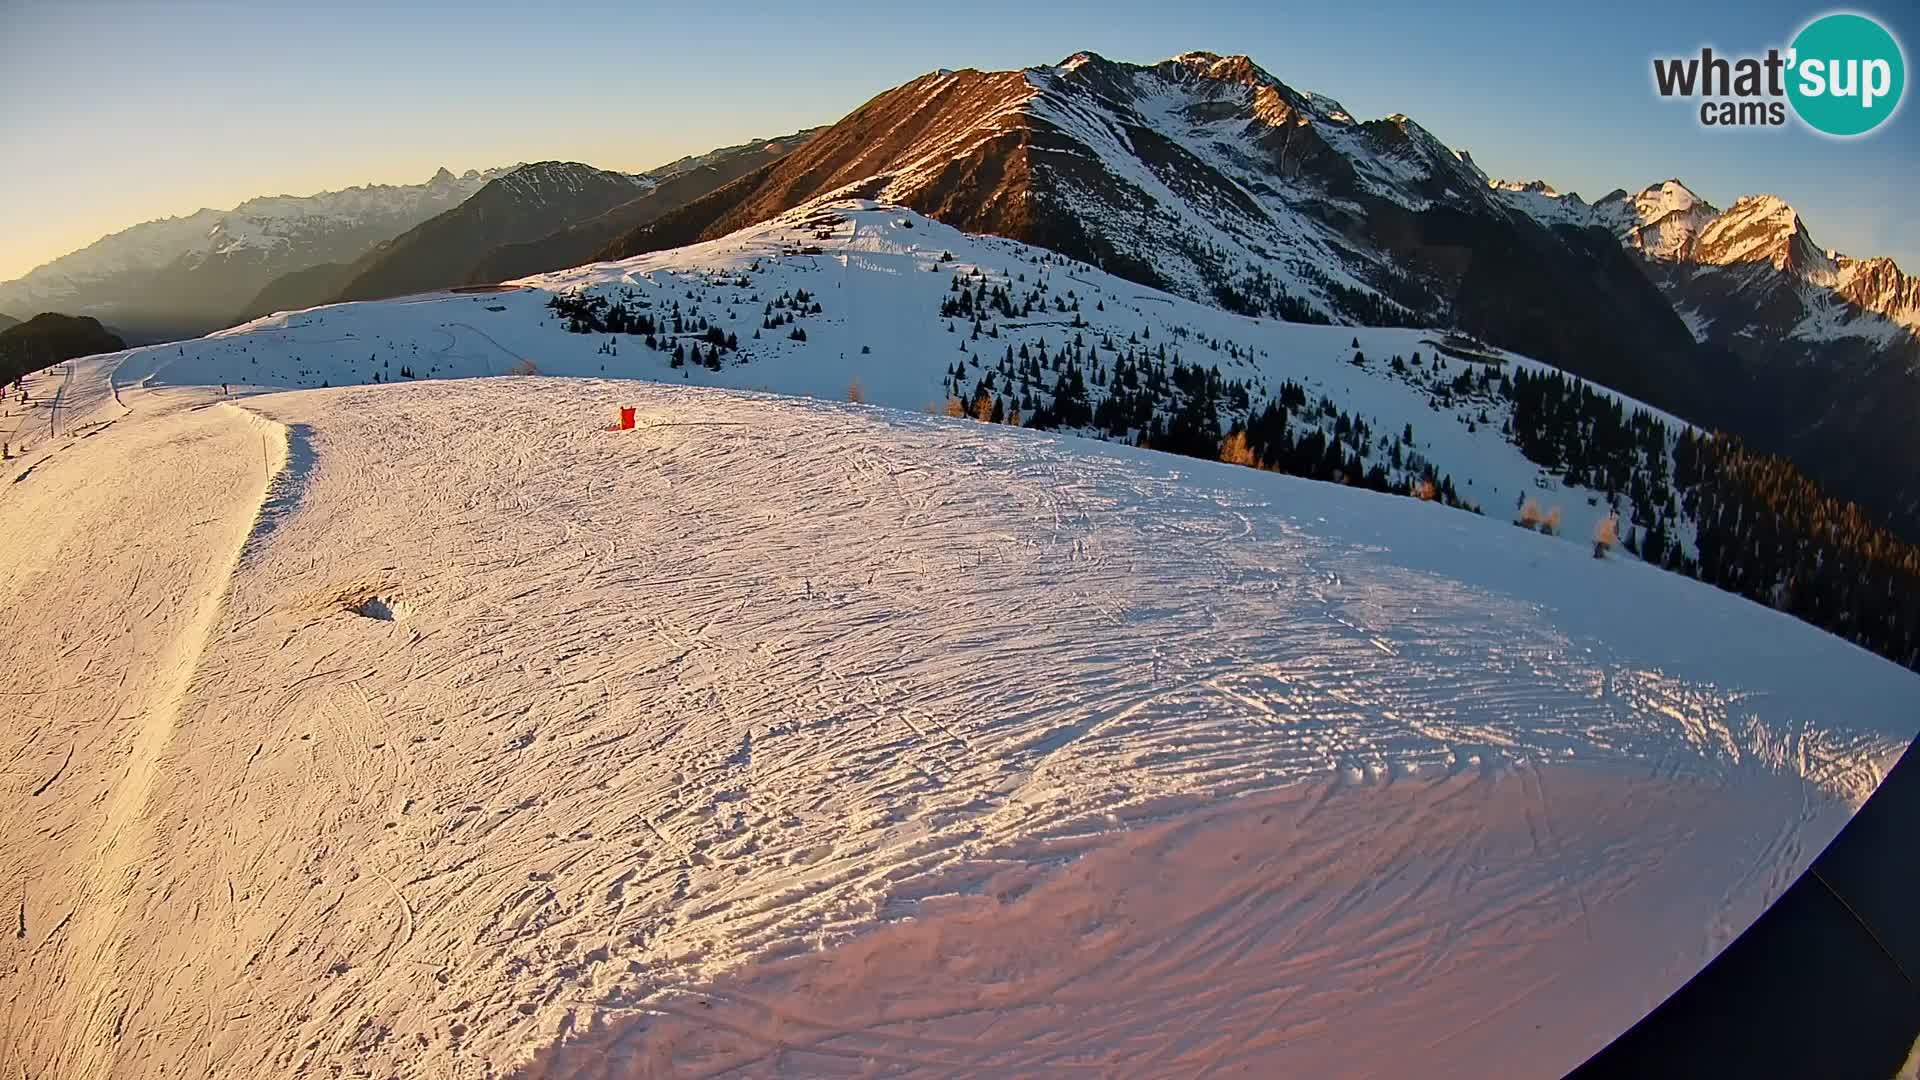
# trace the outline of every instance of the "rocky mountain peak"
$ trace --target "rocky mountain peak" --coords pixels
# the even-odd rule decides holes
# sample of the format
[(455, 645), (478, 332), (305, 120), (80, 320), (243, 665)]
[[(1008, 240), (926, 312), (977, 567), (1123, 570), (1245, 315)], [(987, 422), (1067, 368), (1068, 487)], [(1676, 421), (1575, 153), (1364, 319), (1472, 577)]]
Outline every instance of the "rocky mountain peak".
[(1711, 265), (1769, 262), (1778, 270), (1791, 271), (1818, 283), (1831, 285), (1834, 268), (1833, 261), (1817, 246), (1795, 209), (1774, 195), (1752, 195), (1739, 198), (1726, 212), (1712, 219), (1700, 232), (1687, 256), (1694, 262)]
[[(1501, 179), (1489, 179), (1489, 186), (1501, 191), (1533, 194), (1548, 198), (1566, 198), (1554, 187), (1543, 180), (1516, 181)], [(1569, 196), (1577, 200), (1577, 193)], [(1463, 159), (1468, 156), (1462, 152)]]
[(1649, 258), (1665, 260), (1691, 259), (1695, 238), (1719, 213), (1677, 178), (1646, 187), (1631, 197), (1618, 192), (1594, 207), (1596, 222), (1615, 232), (1625, 246)]
[(1279, 81), (1263, 70), (1246, 55), (1225, 56), (1207, 51), (1192, 51), (1172, 58), (1170, 62), (1184, 67), (1205, 78), (1249, 85), (1275, 84)]
[(1635, 198), (1635, 202), (1645, 211), (1669, 212), (1689, 210), (1697, 206), (1712, 207), (1678, 178), (1671, 178), (1657, 184), (1651, 185), (1641, 191)]

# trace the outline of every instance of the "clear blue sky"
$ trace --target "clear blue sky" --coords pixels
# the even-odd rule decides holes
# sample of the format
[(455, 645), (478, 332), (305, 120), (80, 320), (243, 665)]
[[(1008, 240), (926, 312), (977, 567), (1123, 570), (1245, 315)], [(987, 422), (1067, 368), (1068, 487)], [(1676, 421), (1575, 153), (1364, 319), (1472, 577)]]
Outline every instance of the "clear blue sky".
[[(1678, 176), (1720, 206), (1745, 192), (1775, 192), (1799, 208), (1820, 243), (1859, 255), (1885, 254), (1920, 272), (1920, 223), (1913, 194), (1920, 157), (1920, 109), (1911, 102), (1873, 137), (1842, 143), (1800, 130), (1702, 131), (1687, 104), (1658, 100), (1651, 91), (1650, 57), (1694, 53), (1705, 43), (1730, 53), (1781, 45), (1824, 6), (1786, 3), (1428, 4), (1315, 3), (1292, 11), (1271, 3), (963, 3), (911, 10), (912, 5), (575, 2), (439, 3), (0, 0), (0, 279), (128, 224), (272, 193), (303, 193), (366, 182), (422, 182), (440, 165), (462, 169), (555, 157), (632, 170), (730, 143), (833, 121), (882, 90), (937, 67), (1007, 68), (1054, 62), (1080, 49), (1145, 62), (1193, 49), (1246, 54), (1287, 83), (1335, 96), (1362, 119), (1404, 111), (1497, 176), (1542, 179), (1590, 197)], [(1913, 59), (1920, 46), (1920, 9), (1906, 2), (1857, 7), (1891, 25)]]

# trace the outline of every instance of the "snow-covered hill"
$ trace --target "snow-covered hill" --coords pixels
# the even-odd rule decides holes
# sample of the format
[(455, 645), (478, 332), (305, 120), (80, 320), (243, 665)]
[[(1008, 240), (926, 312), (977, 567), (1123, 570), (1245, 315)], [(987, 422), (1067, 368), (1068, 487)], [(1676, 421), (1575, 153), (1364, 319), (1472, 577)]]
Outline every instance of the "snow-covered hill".
[[(1431, 480), (1497, 520), (1511, 520), (1529, 501), (1562, 516), (1563, 536), (1582, 545), (1612, 508), (1603, 487), (1529, 461), (1506, 432), (1514, 405), (1498, 392), (1502, 378), (1553, 370), (1523, 357), (1426, 331), (1319, 326), (1240, 316), (1140, 286), (1027, 244), (966, 234), (902, 208), (828, 199), (719, 241), (527, 279), (510, 289), (321, 308), (270, 317), (205, 339), (136, 352), (120, 377), (174, 384), (300, 387), (509, 373), (527, 364), (545, 374), (633, 377), (841, 399), (856, 385), (864, 400), (900, 408), (945, 410), (954, 395), (969, 409), (983, 386), (1004, 413), (1057, 406), (1061, 379), (1078, 377), (1094, 414), (1085, 427), (1101, 428), (1108, 399), (1151, 397), (1159, 424), (1199, 396), (1176, 369), (1217, 372), (1217, 416), (1222, 432), (1295, 387), (1288, 424), (1296, 442), (1316, 432), (1395, 486)], [(572, 333), (555, 297), (606, 301), (654, 324), (653, 349), (640, 332)], [(1639, 505), (1620, 491), (1621, 534), (1662, 521), (1676, 543), (1690, 545), (1691, 525), (1671, 503)], [(1645, 411), (1677, 437), (1684, 423), (1623, 398), (1625, 412)], [(1137, 442), (1146, 424), (1122, 422), (1107, 436)], [(967, 313), (950, 312), (964, 291)]]
[[(34, 1076), (266, 1075), (523, 1076), (1174, 1073), (1563, 1073), (1692, 974), (1807, 865), (1919, 726), (1917, 676), (1780, 615), (1672, 575), (1436, 505), (1065, 436), (838, 402), (633, 380), (448, 379), (226, 398), (203, 383), (231, 365), (285, 385), (381, 359), (479, 375), (533, 344), (554, 371), (660, 362), (539, 324), (540, 291), (329, 308), (202, 342), (79, 361), (56, 390), (87, 427), (31, 449), (0, 497), (0, 650), (9, 722), (0, 726), (0, 869), (19, 930), (2, 938), (13, 1059)], [(781, 256), (778, 232), (562, 279), (723, 312), (719, 291), (807, 287), (823, 308), (712, 380), (800, 387), (811, 370), (869, 380), (876, 397), (918, 402), (963, 339), (922, 314), (964, 258), (1097, 301), (1163, 340), (1190, 310), (1091, 273), (877, 209), (836, 208), (817, 255)], [(1317, 377), (1401, 390), (1269, 326), (1219, 321), (1211, 330)], [(1005, 334), (1064, 341), (1059, 318)], [(620, 405), (639, 410), (637, 431), (605, 430)]]

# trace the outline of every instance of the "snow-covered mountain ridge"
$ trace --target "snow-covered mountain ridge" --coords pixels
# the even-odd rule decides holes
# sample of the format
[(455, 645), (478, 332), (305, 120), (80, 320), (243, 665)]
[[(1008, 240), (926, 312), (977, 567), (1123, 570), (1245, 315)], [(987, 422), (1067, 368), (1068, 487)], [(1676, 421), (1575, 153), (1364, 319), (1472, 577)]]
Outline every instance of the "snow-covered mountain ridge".
[(369, 185), (305, 196), (273, 196), (251, 199), (230, 210), (203, 209), (194, 214), (144, 223), (121, 231), (0, 285), (0, 310), (25, 312), (56, 311), (90, 315), (145, 339), (198, 333), (229, 323), (236, 310), (276, 276), (327, 263), (352, 261), (372, 247), (458, 204), (510, 169), (472, 170), (457, 176), (443, 168), (424, 185)]
[(1413, 213), (1445, 200), (1486, 205), (1485, 175), (1404, 115), (1362, 124), (1331, 97), (1293, 90), (1246, 58), (1195, 52), (1143, 67), (1081, 52), (1057, 64), (1010, 71), (945, 70), (920, 77), (865, 104), (759, 182), (717, 196), (687, 235), (684, 221), (614, 246), (608, 255), (628, 254), (669, 232), (678, 241), (716, 236), (826, 194), (860, 194), (910, 206), (950, 224), (1036, 242), (1196, 299), (1212, 301), (1228, 289), (1245, 308), (1348, 321), (1426, 322), (1444, 314), (1445, 304), (1395, 260), (1342, 227), (1341, 216), (1364, 212), (1352, 197), (1380, 198)]
[(1730, 260), (1770, 251), (1814, 270), (1814, 282), (1760, 260), (1706, 265), (1645, 256), (1689, 247), (1712, 211), (1677, 184), (1610, 201), (1601, 229), (1562, 227), (1592, 221), (1593, 209), (1528, 185), (1492, 185), (1467, 152), (1449, 147), (1405, 114), (1360, 122), (1334, 98), (1293, 88), (1247, 58), (1193, 52), (1154, 64), (1130, 64), (1080, 52), (1059, 63), (1011, 71), (937, 70), (879, 95), (780, 160), (628, 232), (598, 254), (608, 260), (715, 239), (825, 196), (871, 197), (902, 204), (954, 226), (1042, 246), (1137, 282), (1232, 311), (1302, 321), (1455, 328), (1780, 454), (1908, 539), (1920, 537), (1920, 457), (1912, 454), (1909, 418), (1920, 399), (1920, 340), (1898, 323), (1912, 290), (1890, 264), (1831, 261), (1846, 294), (1819, 282), (1826, 257), (1793, 226), (1781, 239), (1752, 231), (1779, 225), (1777, 209), (1765, 201), (1744, 205), (1714, 233), (1713, 257)]
[[(1403, 114), (1361, 122), (1332, 97), (1293, 88), (1245, 57), (1190, 52), (1155, 64), (1128, 64), (1081, 52), (1061, 62), (1011, 71), (937, 71), (879, 95), (837, 123), (761, 153), (669, 178), (629, 202), (557, 229), (550, 218), (508, 231), (448, 230), (485, 241), (471, 250), (433, 237), (412, 254), (426, 271), (354, 282), (356, 267), (312, 267), (262, 289), (218, 288), (224, 324), (265, 311), (515, 277), (600, 257), (619, 258), (718, 238), (826, 196), (866, 197), (905, 205), (959, 228), (1029, 242), (1190, 300), (1267, 318), (1457, 329), (1782, 455), (1908, 537), (1920, 535), (1920, 456), (1911, 455), (1908, 418), (1919, 395), (1920, 339), (1846, 297), (1896, 313), (1913, 310), (1911, 282), (1889, 263), (1831, 258), (1805, 237), (1797, 218), (1762, 200), (1722, 216), (1677, 185), (1609, 203), (1610, 232), (1561, 228), (1582, 209), (1539, 188), (1497, 189), (1471, 160)], [(122, 294), (178, 306), (163, 275)], [(1724, 262), (1648, 257), (1687, 249)], [(1701, 247), (1707, 217), (1726, 218)], [(1515, 212), (1521, 195), (1538, 213)]]
[(603, 170), (578, 162), (547, 161), (522, 165), (488, 182), (463, 202), (374, 247), (342, 272), (344, 283), (309, 302), (376, 299), (466, 283), (475, 263), (504, 245), (535, 240), (580, 221), (587, 220), (657, 190), (660, 182), (653, 177)]
[(575, 162), (545, 161), (517, 166), (498, 177), (500, 184), (523, 200), (539, 204), (560, 197), (580, 193), (587, 185), (596, 181), (627, 184), (637, 194), (656, 186), (656, 180), (642, 174), (631, 174), (599, 169)]
[(1808, 222), (1786, 201), (1771, 195), (1742, 196), (1723, 212), (1674, 179), (1633, 193), (1616, 192), (1593, 205), (1540, 184), (1496, 183), (1491, 190), (1509, 206), (1544, 225), (1598, 226), (1619, 241), (1702, 348), (1693, 366), (1712, 365), (1711, 390), (1683, 411), (1770, 452), (1786, 456), (1830, 491), (1859, 503), (1908, 542), (1920, 537), (1920, 456), (1914, 453), (1912, 418), (1920, 405), (1920, 278), (1904, 273), (1888, 258), (1855, 258), (1817, 244)]
[(386, 221), (418, 221), (462, 201), (489, 181), (514, 171), (518, 165), (456, 175), (443, 168), (422, 185), (364, 185), (306, 196), (281, 195), (256, 197), (228, 210), (203, 209), (188, 215), (158, 219), (129, 227), (42, 266), (0, 288), (29, 284), (41, 293), (117, 273), (164, 268), (184, 256), (209, 257), (247, 247), (280, 248), (327, 229)]
[[(1656, 266), (1656, 277), (1684, 313), (1701, 289), (1700, 277), (1738, 276), (1732, 289), (1749, 293), (1748, 310), (1734, 314), (1753, 320), (1732, 329), (1747, 333), (1777, 332), (1782, 328), (1759, 323), (1771, 302), (1764, 293), (1783, 279), (1797, 291), (1801, 318), (1785, 329), (1786, 334), (1816, 340), (1840, 335), (1885, 343), (1899, 330), (1910, 336), (1920, 335), (1920, 278), (1904, 274), (1890, 258), (1856, 258), (1818, 246), (1799, 212), (1776, 195), (1744, 195), (1722, 212), (1674, 178), (1632, 194), (1618, 191), (1591, 205), (1575, 194), (1561, 194), (1543, 182), (1490, 181), (1491, 188), (1508, 204), (1545, 224), (1600, 226), (1614, 233), (1625, 247), (1653, 264), (1671, 264), (1693, 272), (1667, 276)], [(1689, 319), (1704, 341), (1705, 327)]]

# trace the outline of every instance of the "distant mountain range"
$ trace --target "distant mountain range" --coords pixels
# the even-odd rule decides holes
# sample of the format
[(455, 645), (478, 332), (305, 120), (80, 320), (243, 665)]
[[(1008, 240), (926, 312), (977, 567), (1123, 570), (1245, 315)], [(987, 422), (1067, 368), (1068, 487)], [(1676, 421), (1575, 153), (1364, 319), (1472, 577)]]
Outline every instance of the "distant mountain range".
[[(1674, 181), (1588, 203), (1539, 182), (1496, 181), (1405, 114), (1361, 121), (1330, 97), (1289, 87), (1245, 57), (1192, 52), (1152, 65), (1117, 63), (1088, 52), (1024, 71), (937, 71), (883, 93), (829, 127), (732, 147), (635, 176), (559, 161), (436, 180), (404, 201), (410, 214), (382, 216), (386, 236), (362, 229), (351, 252), (219, 215), (183, 231), (179, 219), (131, 229), (0, 289), (0, 308), (27, 312), (49, 306), (98, 314), (113, 325), (213, 280), (211, 253), (286, 252), (274, 274), (249, 255), (250, 289), (227, 289), (219, 318), (201, 301), (202, 329), (277, 310), (511, 278), (710, 240), (828, 194), (904, 205), (954, 226), (1047, 247), (1132, 280), (1243, 314), (1299, 321), (1460, 329), (1796, 459), (1836, 491), (1861, 502), (1911, 535), (1920, 534), (1920, 456), (1911, 453), (1910, 418), (1920, 406), (1920, 285), (1889, 262), (1821, 250), (1794, 209), (1772, 196), (1745, 197), (1723, 212)], [(209, 244), (213, 228), (277, 243)], [(170, 252), (162, 238), (193, 231), (187, 252)], [(71, 300), (51, 305), (22, 295), (49, 297), (62, 282)]]
[(381, 244), (350, 266), (345, 282), (329, 300), (376, 299), (463, 283), (473, 263), (501, 244), (536, 237), (580, 219), (594, 216), (630, 199), (648, 185), (640, 177), (567, 162), (550, 161), (521, 166), (489, 182), (466, 201)]
[(371, 185), (304, 197), (276, 196), (252, 199), (231, 210), (212, 210), (135, 225), (0, 285), (0, 309), (25, 317), (41, 312), (81, 313), (97, 318), (137, 342), (197, 336), (272, 311), (484, 281), (578, 264), (618, 234), (787, 152), (806, 138), (805, 132), (716, 150), (631, 176), (576, 163), (544, 162), (453, 174), (443, 168), (424, 185)]
[(783, 154), (806, 140), (805, 132), (777, 139), (757, 141), (682, 159), (642, 174), (613, 173), (579, 163), (553, 161), (519, 166), (493, 178), (465, 201), (368, 250), (353, 263), (313, 265), (276, 278), (237, 313), (240, 321), (266, 314), (339, 301), (375, 299), (446, 287), (491, 282), (580, 264), (612, 238)]
[(1701, 341), (1822, 342), (1846, 337), (1881, 344), (1920, 332), (1920, 280), (1902, 273), (1889, 258), (1858, 259), (1819, 247), (1795, 209), (1773, 195), (1745, 196), (1721, 212), (1674, 178), (1632, 195), (1618, 190), (1589, 206), (1576, 194), (1562, 195), (1539, 180), (1523, 184), (1494, 181), (1495, 190), (1512, 205), (1548, 225), (1602, 226), (1637, 256)]
[(1772, 195), (1744, 196), (1722, 212), (1675, 179), (1651, 186), (1633, 195), (1618, 190), (1591, 205), (1539, 182), (1495, 185), (1503, 200), (1545, 224), (1605, 230), (1618, 239), (1704, 347), (1738, 357), (1744, 377), (1723, 387), (1717, 409), (1701, 408), (1697, 415), (1794, 459), (1833, 490), (1874, 508), (1909, 535), (1920, 534), (1920, 465), (1916, 465), (1912, 427), (1920, 399), (1920, 281), (1902, 272), (1889, 258), (1856, 258), (1820, 247), (1795, 209)]
[(425, 184), (407, 186), (369, 185), (305, 197), (279, 196), (255, 198), (227, 211), (208, 210), (133, 226), (38, 268), (16, 281), (0, 283), (0, 309), (26, 317), (48, 310), (95, 317), (137, 341), (196, 335), (229, 324), (243, 302), (281, 274), (326, 262), (350, 261), (380, 242), (461, 203), (505, 169), (455, 175), (443, 168)]

